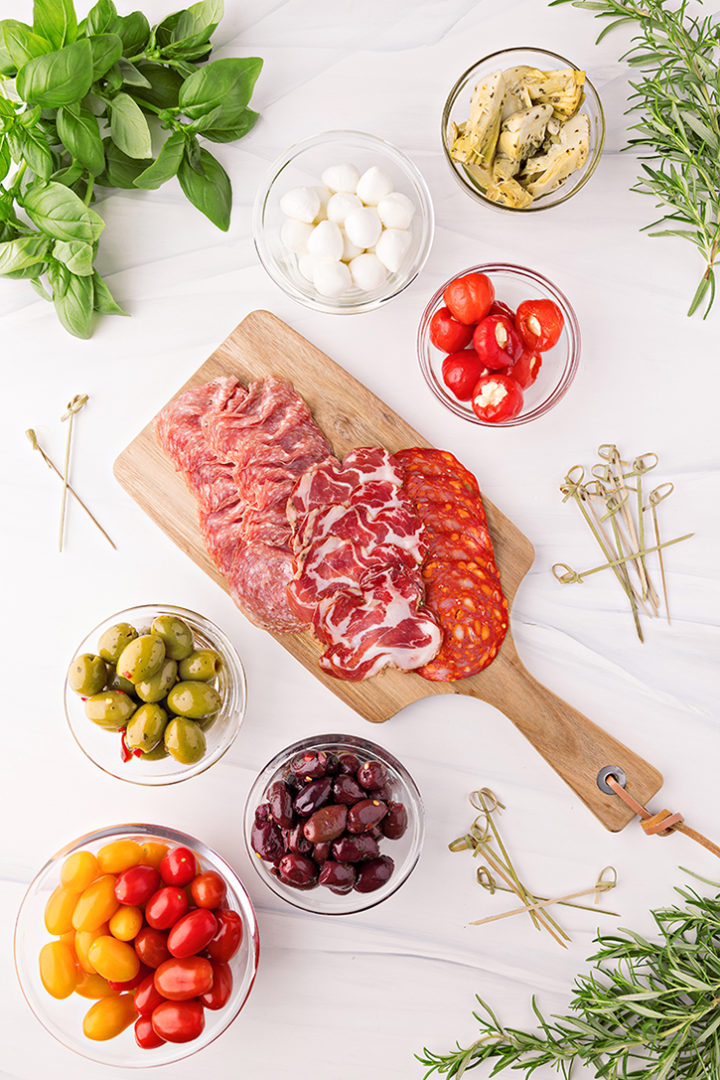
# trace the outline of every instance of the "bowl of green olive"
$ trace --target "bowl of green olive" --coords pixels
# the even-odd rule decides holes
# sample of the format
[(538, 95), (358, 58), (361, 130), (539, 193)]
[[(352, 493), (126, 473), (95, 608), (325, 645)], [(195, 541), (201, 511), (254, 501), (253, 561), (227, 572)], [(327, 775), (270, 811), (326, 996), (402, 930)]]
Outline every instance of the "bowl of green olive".
[(243, 665), (232, 643), (221, 629), (205, 617), (187, 609), (171, 605), (152, 604), (133, 607), (110, 616), (92, 630), (77, 647), (68, 666), (64, 690), (65, 712), (71, 732), (83, 752), (104, 771), (127, 782), (152, 786), (172, 784), (201, 773), (222, 757), (234, 740), (244, 718), (246, 705), (246, 681)]

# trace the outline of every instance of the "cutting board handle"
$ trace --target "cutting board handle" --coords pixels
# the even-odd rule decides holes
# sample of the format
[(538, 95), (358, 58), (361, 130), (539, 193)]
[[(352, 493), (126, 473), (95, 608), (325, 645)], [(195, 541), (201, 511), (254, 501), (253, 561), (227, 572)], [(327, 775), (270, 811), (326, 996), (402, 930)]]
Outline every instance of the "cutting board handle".
[[(604, 825), (611, 831), (618, 832), (634, 818), (632, 811), (616, 796), (603, 793), (597, 785), (597, 774), (604, 766), (618, 766), (626, 773), (628, 789), (643, 805), (661, 788), (663, 780), (661, 773), (643, 759), (537, 681), (525, 668), (514, 651), (508, 658), (513, 670), (513, 678), (504, 680), (501, 694), (483, 695), (505, 714)], [(483, 675), (491, 675), (492, 665)]]

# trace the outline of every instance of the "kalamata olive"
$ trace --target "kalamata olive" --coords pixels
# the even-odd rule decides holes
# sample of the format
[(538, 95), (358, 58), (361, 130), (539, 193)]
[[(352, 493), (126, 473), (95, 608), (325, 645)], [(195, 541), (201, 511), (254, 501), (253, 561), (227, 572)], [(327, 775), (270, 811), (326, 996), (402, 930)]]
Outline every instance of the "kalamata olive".
[(323, 777), (308, 783), (303, 787), (295, 798), (293, 805), (296, 813), (304, 817), (308, 817), (327, 803), (331, 797), (332, 787), (332, 780), (328, 777)]
[(313, 860), (319, 865), (323, 864), (330, 858), (331, 850), (331, 841), (324, 841), (313, 846), (312, 855)]
[(362, 787), (367, 790), (373, 791), (386, 785), (389, 780), (389, 775), (385, 766), (378, 761), (370, 760), (362, 763), (357, 772), (357, 780)]
[(327, 886), (333, 893), (344, 894), (350, 892), (353, 888), (357, 878), (357, 874), (354, 868), (348, 864), (332, 861), (328, 861), (322, 866), (318, 880), (319, 884)]
[(332, 843), (332, 853), (333, 859), (339, 862), (353, 863), (369, 859), (375, 859), (379, 854), (378, 842), (367, 833), (355, 836), (344, 835)]
[(342, 752), (338, 754), (339, 766), (339, 773), (345, 775), (355, 775), (360, 765), (360, 760), (353, 752)]
[(283, 855), (285, 850), (281, 832), (278, 826), (269, 821), (254, 824), (251, 833), (251, 846), (258, 856), (264, 860), (272, 862)]
[(305, 837), (303, 831), (304, 822), (300, 822), (291, 829), (284, 832), (284, 840), (287, 848), (291, 853), (307, 855), (311, 853), (312, 849), (312, 845)]
[(333, 776), (337, 775), (340, 770), (340, 762), (338, 757), (335, 753), (328, 751), (326, 754), (326, 775)]
[(389, 783), (380, 788), (372, 790), (369, 794), (371, 794), (372, 798), (388, 803), (393, 800), (393, 795), (394, 795), (392, 783)]
[(288, 883), (300, 887), (307, 886), (315, 882), (318, 875), (318, 869), (314, 861), (305, 855), (297, 854), (287, 854), (281, 860), (278, 867), (281, 877)]
[(408, 817), (406, 808), (402, 803), (394, 802), (387, 803), (388, 811), (381, 824), (380, 828), (386, 837), (393, 840), (400, 839), (404, 834), (407, 828), (408, 822)]
[(260, 824), (270, 821), (271, 817), (269, 804), (263, 803), (258, 805), (255, 811), (255, 823)]
[(304, 825), (304, 832), (305, 838), (314, 844), (332, 841), (341, 835), (345, 830), (348, 814), (347, 807), (343, 805), (331, 804), (316, 811)]
[(325, 776), (327, 772), (328, 760), (328, 755), (323, 751), (316, 752), (312, 751), (308, 751), (296, 757), (291, 763), (290, 768), (293, 773), (307, 782)]
[(366, 832), (381, 821), (387, 812), (387, 807), (385, 803), (371, 798), (367, 798), (353, 805), (348, 812), (347, 821), (347, 828), (349, 832), (356, 834)]
[(357, 880), (354, 887), (356, 891), (363, 893), (375, 891), (388, 881), (394, 870), (394, 860), (388, 856), (384, 855), (364, 863), (359, 866)]
[(379, 841), (384, 835), (381, 824), (372, 827), (364, 834), (374, 839)]
[(269, 786), (267, 793), (268, 803), (273, 820), (282, 828), (290, 828), (294, 822), (292, 797), (288, 788), (282, 781), (277, 781)]
[(334, 801), (349, 806), (367, 797), (365, 790), (362, 788), (354, 777), (350, 775), (341, 774), (335, 780), (332, 788)]

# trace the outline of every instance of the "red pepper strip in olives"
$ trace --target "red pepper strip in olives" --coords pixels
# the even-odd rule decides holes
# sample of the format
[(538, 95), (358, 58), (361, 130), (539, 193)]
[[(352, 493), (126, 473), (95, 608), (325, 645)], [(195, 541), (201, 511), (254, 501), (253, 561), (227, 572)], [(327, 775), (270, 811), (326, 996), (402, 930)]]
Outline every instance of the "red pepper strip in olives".
[(362, 788), (354, 776), (346, 775), (342, 774), (336, 778), (333, 785), (332, 791), (335, 802), (350, 806), (359, 801), (367, 797), (365, 790)]
[(353, 752), (341, 752), (338, 756), (340, 774), (351, 775), (355, 775), (360, 765), (360, 760)]
[(281, 857), (284, 852), (284, 848), (281, 831), (278, 826), (270, 822), (253, 825), (251, 833), (251, 847), (261, 859), (272, 862)]
[(332, 861), (326, 861), (321, 870), (318, 880), (319, 884), (326, 886), (333, 892), (341, 895), (352, 891), (357, 879), (356, 870), (349, 864)]
[(408, 823), (408, 815), (405, 807), (402, 803), (392, 802), (387, 803), (388, 811), (380, 826), (383, 833), (388, 839), (396, 840), (401, 838), (406, 831)]
[(314, 813), (304, 825), (304, 834), (306, 839), (315, 844), (334, 840), (344, 832), (348, 818), (348, 811), (346, 806), (333, 804), (324, 807)]
[(367, 761), (362, 764), (357, 772), (357, 780), (362, 787), (367, 790), (373, 790), (381, 788), (388, 784), (390, 778), (387, 769), (380, 762), (374, 761)]
[(332, 780), (328, 777), (323, 777), (308, 783), (303, 787), (295, 798), (293, 805), (296, 813), (304, 817), (308, 817), (327, 803), (331, 797), (332, 787)]
[(317, 779), (326, 775), (328, 764), (328, 755), (323, 751), (317, 752), (307, 752), (296, 757), (292, 762), (290, 766), (291, 771), (298, 777), (306, 781)]
[(270, 813), (275, 822), (282, 828), (290, 828), (293, 823), (293, 806), (292, 797), (286, 784), (281, 781), (277, 781), (268, 788), (267, 796)]
[(372, 892), (381, 887), (389, 880), (394, 869), (394, 861), (388, 856), (384, 855), (364, 863), (359, 867), (357, 880), (354, 887), (357, 892), (364, 893)]
[(312, 859), (319, 865), (324, 864), (330, 857), (332, 844), (330, 840), (314, 844), (312, 851)]
[(318, 868), (312, 859), (304, 855), (288, 854), (281, 859), (278, 867), (281, 877), (287, 883), (300, 888), (313, 886), (318, 876)]
[(380, 822), (387, 812), (386, 804), (379, 800), (368, 798), (357, 803), (350, 808), (347, 817), (347, 828), (349, 832), (356, 834), (368, 831)]
[(376, 858), (379, 854), (379, 847), (376, 839), (367, 834), (362, 834), (355, 836), (346, 835), (334, 841), (332, 845), (332, 853), (333, 859), (339, 862), (353, 863)]

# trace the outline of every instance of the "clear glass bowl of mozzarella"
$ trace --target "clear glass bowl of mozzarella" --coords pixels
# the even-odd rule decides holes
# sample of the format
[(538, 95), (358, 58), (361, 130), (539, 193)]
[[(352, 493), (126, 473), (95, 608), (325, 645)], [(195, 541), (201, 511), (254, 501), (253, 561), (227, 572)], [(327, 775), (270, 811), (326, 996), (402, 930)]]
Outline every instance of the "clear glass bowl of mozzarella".
[(375, 309), (401, 292), (417, 277), (428, 256), (434, 232), (434, 213), (428, 186), (414, 163), (390, 143), (367, 133), (331, 130), (291, 146), (272, 166), (260, 187), (253, 213), (254, 242), (261, 262), (272, 279), (293, 299), (310, 308), (332, 314), (355, 314)]

